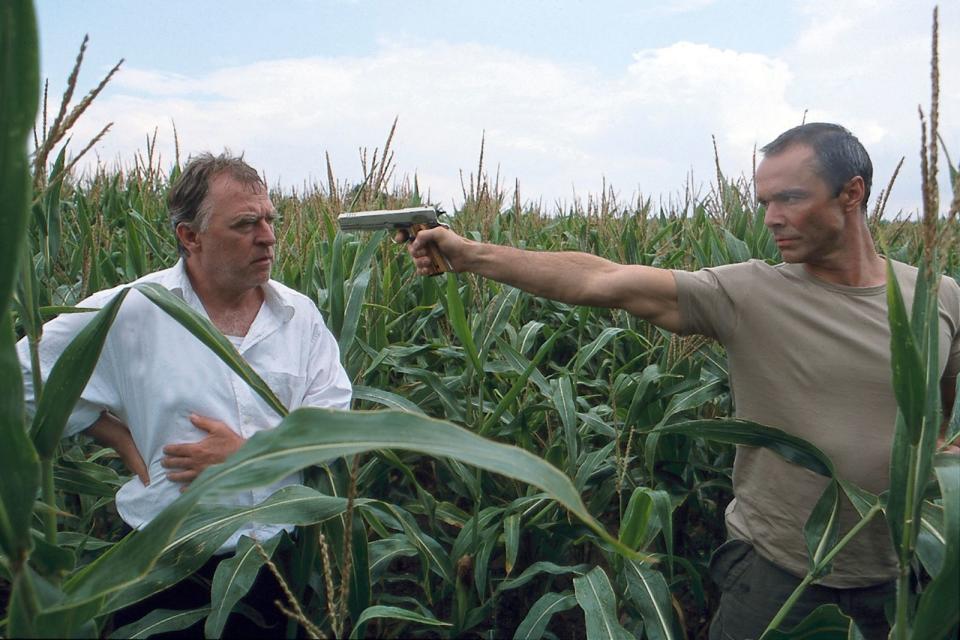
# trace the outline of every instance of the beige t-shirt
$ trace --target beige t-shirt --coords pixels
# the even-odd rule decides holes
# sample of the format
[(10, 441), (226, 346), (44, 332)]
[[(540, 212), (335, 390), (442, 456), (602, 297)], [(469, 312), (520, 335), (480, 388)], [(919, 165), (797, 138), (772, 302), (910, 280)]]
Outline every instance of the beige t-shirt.
[[(830, 284), (813, 277), (799, 264), (768, 265), (760, 260), (691, 272), (674, 271), (684, 334), (698, 333), (718, 339), (727, 349), (730, 381), (737, 416), (795, 434), (816, 445), (832, 459), (839, 476), (877, 494), (888, 487), (890, 458), (897, 407), (893, 391), (885, 285), (861, 288)], [(725, 514), (729, 536), (750, 540), (760, 554), (796, 575), (805, 575), (809, 564), (802, 528), (828, 480), (763, 448), (739, 446), (734, 465), (733, 485), (735, 498)], [(832, 572), (819, 583), (836, 587), (864, 586), (892, 579), (897, 573), (896, 560), (885, 520), (876, 519), (837, 555)], [(954, 378), (960, 370), (960, 287), (951, 277), (942, 278), (939, 296), (939, 346), (941, 375)], [(917, 268), (894, 261), (894, 269), (909, 310), (912, 304)], [(860, 518), (844, 497), (841, 509), (841, 536)]]

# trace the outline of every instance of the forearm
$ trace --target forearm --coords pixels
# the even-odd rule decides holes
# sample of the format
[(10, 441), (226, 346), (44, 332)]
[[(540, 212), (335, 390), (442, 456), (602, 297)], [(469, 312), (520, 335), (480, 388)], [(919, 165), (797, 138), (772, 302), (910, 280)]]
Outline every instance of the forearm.
[(420, 232), (408, 248), (421, 275), (436, 273), (426, 249), (429, 243), (434, 243), (456, 272), (468, 271), (521, 289), (531, 294), (556, 300), (570, 304), (622, 309), (671, 331), (677, 331), (681, 327), (676, 282), (670, 270), (638, 265), (622, 265), (591, 254), (576, 252), (548, 252), (522, 250), (511, 247), (470, 241), (440, 227)]
[(481, 243), (470, 243), (470, 250), (465, 252), (464, 270), (519, 288), (534, 295), (576, 305), (597, 306), (618, 306), (606, 287), (593, 285), (595, 279), (605, 280), (621, 266), (600, 257), (579, 252), (528, 251), (500, 245)]
[(84, 434), (90, 437), (101, 446), (112, 448), (117, 454), (128, 470), (137, 475), (145, 485), (149, 483), (148, 473), (144, 462), (127, 425), (105, 410), (91, 426), (84, 430)]

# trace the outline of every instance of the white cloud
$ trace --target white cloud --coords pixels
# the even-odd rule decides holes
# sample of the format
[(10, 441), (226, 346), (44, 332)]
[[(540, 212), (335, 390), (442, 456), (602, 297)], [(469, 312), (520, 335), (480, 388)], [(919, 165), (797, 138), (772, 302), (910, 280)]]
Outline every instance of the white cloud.
[[(431, 41), (419, 47), (382, 41), (376, 54), (360, 57), (321, 57), (273, 60), (192, 76), (159, 73), (147, 69), (125, 68), (81, 122), (88, 136), (106, 121), (115, 120), (114, 129), (99, 148), (100, 157), (129, 160), (155, 126), (160, 128), (160, 149), (168, 162), (173, 155), (170, 121), (177, 123), (182, 152), (229, 147), (245, 154), (272, 179), (292, 188), (315, 178), (325, 183), (324, 151), (329, 151), (337, 177), (359, 181), (358, 147), (381, 147), (393, 118), (400, 116), (394, 147), (399, 176), (418, 172), (422, 189), (444, 204), (461, 200), (460, 173), (475, 172), (481, 136), (486, 131), (486, 167), (492, 175), (499, 167), (503, 185), (520, 180), (522, 197), (552, 203), (577, 193), (598, 192), (604, 177), (626, 197), (635, 191), (665, 197), (684, 191), (691, 170), (696, 184), (710, 183), (714, 174), (712, 135), (716, 135), (722, 166), (727, 175), (749, 174), (755, 145), (761, 145), (802, 118), (841, 121), (858, 134), (874, 155), (878, 181), (883, 183), (900, 155), (916, 155), (916, 103), (926, 101), (929, 17), (919, 18), (895, 3), (842, 2), (819, 1), (803, 5), (804, 29), (774, 57), (682, 41), (665, 47), (640, 50), (613, 75), (585, 66), (573, 66), (480, 44)], [(960, 87), (949, 81), (948, 62), (960, 59), (956, 44), (942, 39), (944, 125), (948, 107), (960, 103)], [(908, 177), (893, 206), (915, 206)], [(960, 121), (945, 130), (960, 156)], [(951, 24), (960, 24), (960, 16), (951, 11)]]

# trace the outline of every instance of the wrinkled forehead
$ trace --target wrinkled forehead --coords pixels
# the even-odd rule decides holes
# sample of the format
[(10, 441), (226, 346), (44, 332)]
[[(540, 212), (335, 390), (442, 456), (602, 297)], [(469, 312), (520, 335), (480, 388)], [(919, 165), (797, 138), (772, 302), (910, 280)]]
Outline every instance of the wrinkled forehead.
[(259, 179), (255, 180), (250, 180), (245, 175), (243, 179), (234, 175), (228, 168), (210, 177), (209, 182), (209, 192), (216, 190), (223, 191), (237, 191), (255, 194), (262, 194), (267, 192), (265, 185)]
[(262, 183), (240, 180), (225, 172), (214, 176), (211, 180), (206, 201), (209, 208), (214, 215), (230, 215), (242, 212), (256, 212), (265, 213), (274, 211), (273, 205), (269, 198), (268, 191)]

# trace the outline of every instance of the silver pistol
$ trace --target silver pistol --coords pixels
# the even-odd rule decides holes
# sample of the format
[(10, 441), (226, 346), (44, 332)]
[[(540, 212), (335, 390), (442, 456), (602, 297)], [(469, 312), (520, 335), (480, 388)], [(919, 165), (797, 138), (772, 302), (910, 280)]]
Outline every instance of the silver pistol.
[[(441, 212), (435, 207), (428, 206), (389, 210), (367, 211), (352, 213), (344, 213), (338, 216), (338, 222), (341, 229), (345, 231), (370, 231), (383, 229), (401, 231), (405, 233), (408, 240), (414, 238), (419, 231), (436, 227), (441, 225), (437, 218)], [(450, 264), (431, 243), (428, 248), (436, 274), (453, 270)]]

